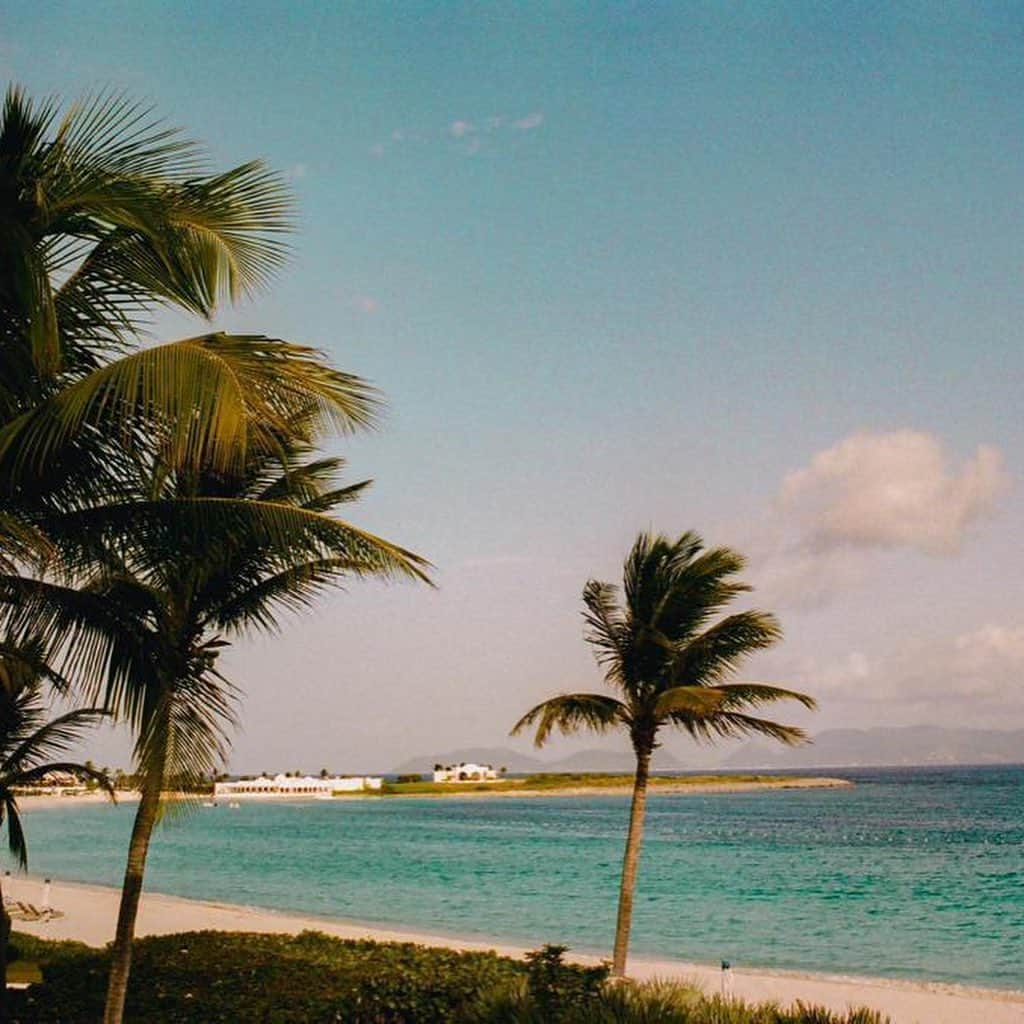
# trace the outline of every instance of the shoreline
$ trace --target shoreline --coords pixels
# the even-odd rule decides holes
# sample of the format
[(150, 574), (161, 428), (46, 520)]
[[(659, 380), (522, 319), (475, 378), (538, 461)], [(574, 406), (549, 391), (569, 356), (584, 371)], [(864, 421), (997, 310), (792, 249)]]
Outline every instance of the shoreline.
[[(631, 785), (575, 786), (531, 788), (486, 788), (487, 784), (475, 783), (453, 783), (450, 791), (376, 793), (372, 792), (354, 792), (332, 797), (329, 802), (344, 802), (354, 800), (406, 799), (529, 798), (621, 796), (631, 793)], [(791, 779), (773, 779), (766, 781), (737, 781), (688, 783), (684, 780), (660, 782), (649, 787), (647, 796), (725, 794), (783, 790), (852, 788), (856, 783), (847, 779), (825, 776), (796, 776)], [(129, 803), (139, 800), (138, 792), (118, 791), (114, 802), (102, 792), (87, 793), (71, 796), (41, 795), (23, 795), (19, 797), (19, 810), (59, 808), (101, 803)], [(218, 797), (218, 804), (230, 802), (251, 803), (294, 802), (310, 802), (319, 798), (306, 794), (242, 794)], [(201, 794), (190, 797), (197, 803), (213, 800), (212, 794)]]
[[(648, 798), (661, 795), (699, 795), (756, 792), (774, 790), (851, 788), (856, 784), (849, 780), (833, 777), (795, 777), (787, 780), (776, 779), (760, 782), (716, 782), (687, 783), (683, 780), (652, 784), (647, 789)], [(463, 792), (391, 793), (383, 796), (393, 798), (461, 798), (482, 797), (486, 798), (511, 797), (539, 798), (564, 796), (577, 797), (612, 796), (628, 795), (633, 791), (630, 783), (621, 785), (548, 787), (529, 789), (467, 789)]]
[[(1020, 1024), (1024, 1019), (1024, 991), (967, 987), (954, 984), (734, 966), (732, 993), (749, 1001), (810, 1002), (842, 1012), (852, 1005), (865, 1005), (891, 1017), (893, 1024)], [(529, 947), (494, 941), (423, 932), (404, 927), (369, 925), (351, 921), (144, 892), (140, 907), (137, 936), (206, 930), (290, 933), (313, 929), (338, 938), (417, 943), (463, 950), (489, 950), (519, 959)], [(99, 947), (113, 939), (120, 891), (110, 887), (53, 880), (50, 903), (65, 916), (47, 922), (14, 922), (16, 931), (53, 939), (74, 939)], [(717, 967), (670, 959), (639, 956), (631, 958), (629, 974), (636, 979), (671, 978), (700, 983), (710, 994), (719, 990), (721, 974)], [(30, 903), (40, 903), (43, 880), (35, 875), (4, 878), (4, 895)], [(600, 963), (600, 956), (574, 955), (571, 959), (587, 963)]]

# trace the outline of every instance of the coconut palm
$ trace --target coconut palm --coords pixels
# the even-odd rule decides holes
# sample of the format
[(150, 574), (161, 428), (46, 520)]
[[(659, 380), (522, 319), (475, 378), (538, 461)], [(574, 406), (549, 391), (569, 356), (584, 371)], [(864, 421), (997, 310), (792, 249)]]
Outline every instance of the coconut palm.
[(223, 767), (238, 692), (220, 670), (218, 658), (233, 638), (250, 631), (277, 629), (282, 612), (302, 610), (327, 586), (360, 576), (426, 578), (427, 564), (415, 555), (332, 516), (333, 509), (358, 497), (367, 483), (339, 486), (335, 481), (342, 459), (313, 459), (309, 442), (282, 435), (274, 446), (249, 446), (244, 471), (152, 472), (137, 482), (137, 493), (125, 500), (60, 514), (60, 529), (53, 530), (64, 567), (73, 567), (81, 582), (76, 587), (14, 575), (0, 576), (0, 600), (9, 610), (11, 628), (31, 628), (67, 645), (65, 671), (104, 682), (89, 695), (130, 722), (135, 736), (135, 769), (141, 780), (141, 794), (131, 838), (114, 947), (105, 1021), (121, 1021), (130, 965), (132, 939), (151, 835), (161, 809), (161, 794)]
[(612, 970), (621, 977), (625, 969), (651, 759), (663, 727), (676, 727), (698, 740), (761, 734), (791, 745), (806, 738), (801, 730), (750, 714), (760, 706), (789, 698), (813, 709), (813, 699), (798, 692), (764, 684), (727, 682), (746, 656), (781, 639), (781, 628), (773, 615), (754, 610), (735, 613), (710, 624), (716, 614), (749, 587), (736, 579), (745, 564), (742, 556), (727, 548), (705, 550), (702, 538), (689, 531), (675, 541), (661, 535), (640, 534), (625, 562), (621, 605), (617, 586), (591, 579), (582, 591), (587, 635), (615, 696), (598, 693), (567, 693), (537, 704), (518, 721), (512, 733), (536, 725), (535, 744), (542, 747), (556, 727), (565, 735), (581, 730), (603, 733), (618, 728), (628, 733), (636, 758), (636, 770), (621, 881)]
[[(28, 848), (18, 806), (17, 788), (42, 782), (50, 772), (69, 773), (95, 781), (113, 795), (113, 789), (106, 775), (88, 766), (60, 758), (79, 741), (84, 731), (94, 725), (106, 713), (98, 709), (78, 709), (47, 721), (47, 708), (40, 693), (39, 678), (42, 650), (37, 640), (20, 643), (12, 659), (0, 651), (0, 725), (0, 827), (6, 826), (9, 852), (21, 869), (28, 867)], [(11, 920), (0, 893), (0, 964), (5, 970)], [(5, 983), (0, 978), (0, 1022), (8, 1019)]]

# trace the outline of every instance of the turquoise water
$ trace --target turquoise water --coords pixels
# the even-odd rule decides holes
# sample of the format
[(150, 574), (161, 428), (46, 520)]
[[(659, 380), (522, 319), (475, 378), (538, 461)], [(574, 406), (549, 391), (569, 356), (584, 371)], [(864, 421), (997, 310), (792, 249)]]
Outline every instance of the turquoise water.
[[(632, 949), (635, 953), (708, 962), (888, 976), (1024, 989), (1024, 766), (1015, 768), (862, 770), (839, 773), (858, 782), (854, 789), (654, 797), (650, 802), (634, 919)], [(628, 799), (617, 796), (585, 798), (336, 801), (205, 808), (159, 829), (146, 879), (151, 891), (535, 945), (552, 941), (603, 954), (610, 950)], [(28, 810), (25, 815), (33, 873), (112, 886), (120, 883), (133, 808), (86, 805), (58, 811)]]

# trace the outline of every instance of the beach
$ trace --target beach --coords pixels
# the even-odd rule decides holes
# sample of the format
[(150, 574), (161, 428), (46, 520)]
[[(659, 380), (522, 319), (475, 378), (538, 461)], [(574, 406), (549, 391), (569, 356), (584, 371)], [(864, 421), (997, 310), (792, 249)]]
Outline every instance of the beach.
[[(1024, 1020), (1024, 993), (889, 980), (746, 969), (741, 965), (732, 968), (731, 990), (734, 995), (751, 1001), (774, 1000), (786, 1003), (798, 1000), (841, 1010), (853, 1005), (864, 1005), (887, 1014), (895, 1024), (1022, 1024)], [(271, 933), (294, 933), (311, 929), (342, 938), (422, 943), (464, 950), (492, 950), (515, 958), (528, 951), (523, 947), (363, 925), (358, 923), (144, 893), (136, 929), (139, 936), (209, 929)], [(51, 885), (50, 902), (63, 916), (47, 922), (15, 922), (15, 930), (50, 939), (75, 939), (98, 947), (113, 939), (119, 893), (115, 888), (63, 882), (56, 878)], [(636, 958), (631, 960), (629, 974), (635, 978), (672, 978), (699, 983), (709, 992), (719, 991), (722, 975), (717, 967), (671, 960)], [(11, 877), (4, 880), (4, 896), (38, 905), (43, 895), (43, 879), (36, 877)]]
[[(386, 797), (409, 799), (429, 799), (497, 797), (575, 797), (618, 796), (631, 791), (630, 783), (618, 785), (565, 785), (534, 788), (513, 786), (506, 782), (489, 783), (454, 783), (439, 790), (427, 792), (347, 792), (330, 798), (347, 801), (364, 799), (374, 800)], [(850, 788), (855, 784), (845, 778), (798, 776), (787, 779), (768, 778), (763, 781), (714, 781), (687, 782), (684, 777), (678, 781), (655, 778), (649, 790), (650, 795), (695, 795), (754, 792), (765, 790)], [(43, 794), (24, 795), (19, 798), (22, 809), (65, 809), (82, 805), (112, 802), (108, 795), (98, 791), (66, 796)], [(239, 801), (270, 803), (289, 801), (304, 803), (311, 799), (309, 794), (241, 793), (217, 798), (220, 802)], [(165, 794), (164, 799), (190, 799), (197, 803), (214, 799), (210, 794)], [(116, 803), (136, 802), (139, 798), (139, 793), (120, 789), (116, 794)]]

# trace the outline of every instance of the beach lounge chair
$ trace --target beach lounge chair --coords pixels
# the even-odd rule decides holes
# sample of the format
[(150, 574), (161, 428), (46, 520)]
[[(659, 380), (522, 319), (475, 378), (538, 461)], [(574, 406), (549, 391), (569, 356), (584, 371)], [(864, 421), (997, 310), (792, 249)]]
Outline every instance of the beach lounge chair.
[(63, 912), (47, 907), (41, 908), (29, 903), (5, 898), (4, 905), (9, 917), (13, 920), (32, 922), (47, 921), (63, 917)]

